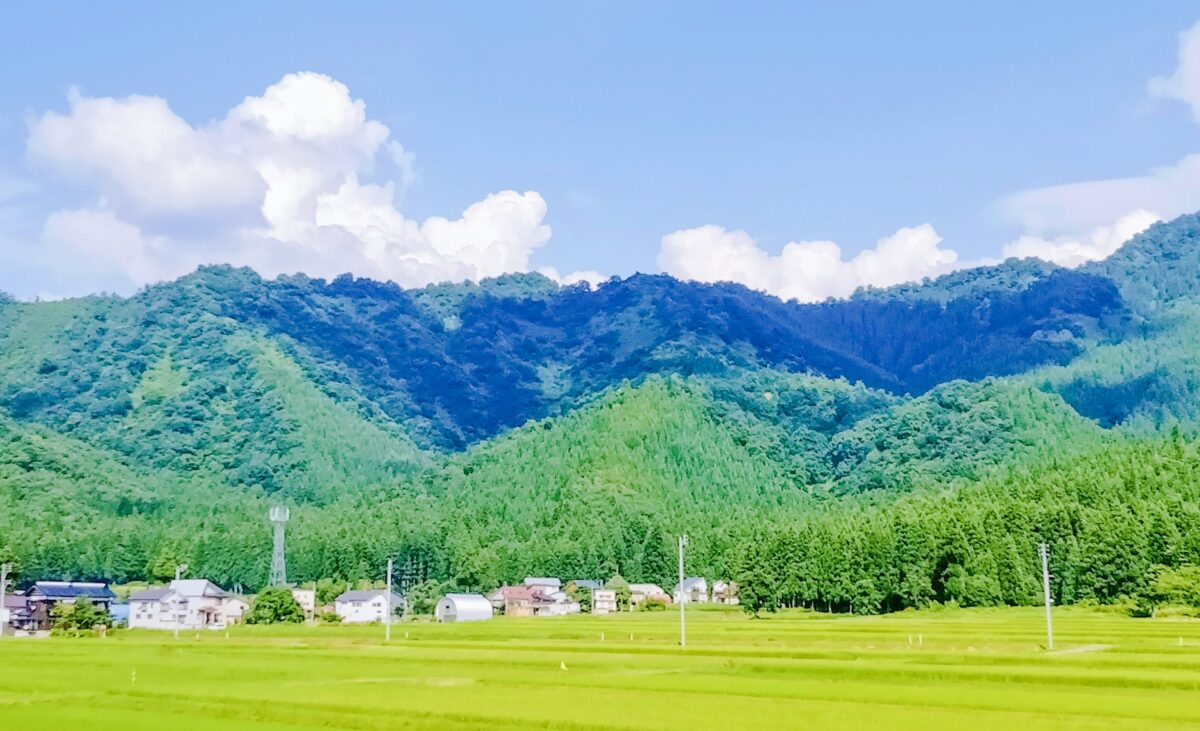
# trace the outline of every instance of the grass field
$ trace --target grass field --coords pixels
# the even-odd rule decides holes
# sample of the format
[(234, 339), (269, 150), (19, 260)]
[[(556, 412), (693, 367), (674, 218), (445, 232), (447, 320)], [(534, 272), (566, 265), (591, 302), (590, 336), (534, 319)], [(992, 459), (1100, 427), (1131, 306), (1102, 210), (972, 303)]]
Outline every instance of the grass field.
[(757, 621), (732, 612), (690, 611), (687, 652), (677, 648), (677, 613), (550, 619), (504, 619), (465, 625), (398, 624), (386, 646), (382, 627), (244, 628), (172, 639), (170, 633), (125, 632), (103, 639), (4, 639), (0, 646), (0, 728), (170, 729), (176, 731), (220, 729), (658, 729), (1019, 729), (1200, 729), (1200, 621), (1138, 620), (1092, 610), (1056, 609), (1057, 652), (1045, 653), (1042, 617), (1037, 609), (916, 612), (867, 619), (792, 612)]

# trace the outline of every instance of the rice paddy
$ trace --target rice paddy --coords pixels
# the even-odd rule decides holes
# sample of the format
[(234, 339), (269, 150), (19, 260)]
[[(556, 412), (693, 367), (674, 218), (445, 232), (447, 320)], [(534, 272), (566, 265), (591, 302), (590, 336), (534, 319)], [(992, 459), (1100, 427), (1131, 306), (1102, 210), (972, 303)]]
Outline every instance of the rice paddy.
[(1200, 729), (1200, 620), (1137, 619), (1088, 609), (1056, 609), (1056, 652), (1046, 652), (1041, 612), (1034, 609), (920, 611), (866, 618), (790, 612), (757, 621), (728, 611), (689, 611), (687, 651), (678, 648), (678, 613), (507, 620), (461, 625), (406, 624), (393, 626), (391, 643), (383, 643), (383, 627), (236, 627), (227, 632), (187, 633), (176, 641), (169, 633), (119, 632), (102, 639), (12, 639), (0, 641), (0, 720), (4, 728), (170, 729), (176, 731), (247, 729), (659, 729), (664, 728), (721, 729), (805, 728), (828, 729)]

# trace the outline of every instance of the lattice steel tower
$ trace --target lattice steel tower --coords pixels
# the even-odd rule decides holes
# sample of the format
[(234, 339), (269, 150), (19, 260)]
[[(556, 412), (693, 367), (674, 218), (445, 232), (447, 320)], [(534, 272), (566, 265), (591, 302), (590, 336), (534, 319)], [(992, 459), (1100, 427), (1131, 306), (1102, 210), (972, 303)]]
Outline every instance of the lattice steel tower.
[(289, 509), (285, 506), (275, 506), (269, 509), (269, 519), (273, 526), (274, 538), (273, 552), (268, 585), (273, 587), (286, 586), (285, 532), (285, 527), (289, 517)]

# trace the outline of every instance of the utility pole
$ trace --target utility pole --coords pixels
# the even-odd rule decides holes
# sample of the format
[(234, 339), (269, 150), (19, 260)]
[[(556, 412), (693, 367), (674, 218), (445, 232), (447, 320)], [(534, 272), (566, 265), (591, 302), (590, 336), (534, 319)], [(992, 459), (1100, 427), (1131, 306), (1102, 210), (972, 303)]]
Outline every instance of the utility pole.
[(392, 600), (392, 585), (393, 559), (389, 558), (387, 562), (386, 593), (386, 605), (385, 630), (385, 640), (390, 643), (392, 616), (393, 611)]
[(1051, 651), (1054, 649), (1054, 645), (1051, 608), (1052, 602), (1050, 584), (1050, 577), (1048, 561), (1049, 557), (1049, 549), (1047, 543), (1039, 543), (1038, 549), (1042, 564), (1042, 572), (1045, 610), (1046, 614), (1047, 644), (1047, 649)]
[(5, 630), (5, 625), (9, 624), (9, 618), (7, 610), (5, 608), (5, 601), (8, 583), (8, 576), (12, 569), (12, 563), (6, 562), (0, 565), (0, 612), (4, 617), (4, 624), (0, 626), (0, 637), (3, 637)]
[(678, 541), (678, 564), (679, 586), (680, 624), (680, 644), (681, 648), (686, 649), (686, 626), (685, 615), (686, 595), (684, 585), (685, 578), (684, 563), (684, 547), (687, 542), (687, 538), (686, 534), (680, 534)]
[(181, 579), (182, 575), (188, 568), (188, 564), (180, 564), (175, 567), (175, 580), (177, 581)]

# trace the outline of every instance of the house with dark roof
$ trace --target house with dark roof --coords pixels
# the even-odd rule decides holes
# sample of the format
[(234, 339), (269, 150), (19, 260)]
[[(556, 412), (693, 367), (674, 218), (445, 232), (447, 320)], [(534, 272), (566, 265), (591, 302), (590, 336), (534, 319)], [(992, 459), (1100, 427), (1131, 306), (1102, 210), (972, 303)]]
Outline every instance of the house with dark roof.
[(108, 614), (111, 605), (117, 598), (105, 582), (38, 581), (25, 594), (29, 609), (29, 629), (33, 631), (47, 630), (52, 628), (53, 620), (52, 610), (59, 604), (73, 604), (81, 600), (89, 601)]

